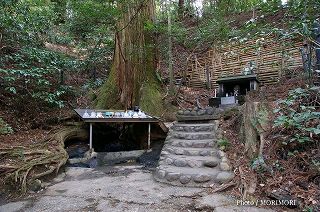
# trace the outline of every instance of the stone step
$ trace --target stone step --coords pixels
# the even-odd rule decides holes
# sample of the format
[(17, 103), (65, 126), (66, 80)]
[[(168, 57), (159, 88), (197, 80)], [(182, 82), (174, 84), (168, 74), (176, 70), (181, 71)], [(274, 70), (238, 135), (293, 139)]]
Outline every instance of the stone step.
[(171, 135), (172, 138), (182, 139), (191, 140), (199, 140), (212, 139), (216, 138), (215, 134), (212, 132), (186, 132), (172, 131), (170, 135)]
[(181, 132), (181, 131), (190, 132), (213, 132), (217, 130), (216, 124), (215, 123), (211, 123), (195, 124), (177, 123), (171, 127), (171, 130)]
[(228, 182), (233, 179), (234, 175), (233, 172), (220, 171), (218, 168), (200, 168), (180, 167), (168, 166), (164, 165), (157, 168), (154, 175), (155, 179), (160, 182), (167, 183), (173, 185), (181, 186), (204, 187), (211, 187), (215, 185)]
[(207, 167), (211, 168), (219, 166), (219, 165), (221, 161), (218, 157), (208, 156), (195, 156), (175, 155), (163, 155), (160, 160), (159, 163), (160, 166), (165, 165), (169, 165), (179, 167), (187, 167), (196, 168)]
[(200, 148), (210, 148), (218, 146), (216, 141), (212, 139), (198, 140), (192, 140), (174, 139), (170, 139), (165, 141), (165, 145), (175, 147), (183, 147)]
[(177, 155), (196, 156), (218, 156), (218, 151), (213, 149), (214, 148), (201, 148), (183, 147), (176, 147), (168, 145), (165, 145), (162, 150), (161, 155), (172, 154)]

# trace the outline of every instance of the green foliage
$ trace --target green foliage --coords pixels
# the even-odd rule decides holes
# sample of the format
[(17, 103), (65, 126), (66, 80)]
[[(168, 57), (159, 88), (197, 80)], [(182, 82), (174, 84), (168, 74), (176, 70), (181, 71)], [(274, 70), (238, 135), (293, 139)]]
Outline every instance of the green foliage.
[(10, 134), (13, 133), (13, 129), (0, 117), (0, 135)]
[(61, 85), (59, 80), (62, 72), (74, 70), (80, 67), (81, 63), (73, 59), (66, 57), (63, 55), (43, 49), (31, 47), (25, 47), (12, 54), (6, 55), (0, 59), (0, 74), (4, 80), (3, 86), (0, 89), (4, 89), (3, 92), (8, 92), (12, 95), (28, 98), (32, 98), (36, 100), (40, 100), (52, 106), (56, 106), (63, 107), (64, 105), (62, 97), (71, 91), (71, 87), (67, 86)]
[(81, 1), (76, 0), (72, 0), (68, 6), (67, 4), (67, 11), (69, 11), (67, 15), (67, 24), (71, 33), (77, 37), (83, 38), (88, 37), (93, 34), (104, 33), (108, 31), (108, 26), (112, 26), (119, 15), (119, 11), (116, 8), (115, 4), (110, 1), (91, 0)]
[(1, 1), (0, 6), (0, 27), (2, 36), (2, 42), (13, 45), (20, 44), (30, 44), (30, 42), (35, 44), (39, 44), (39, 41), (43, 40), (43, 35), (49, 30), (55, 19), (55, 15), (53, 9), (53, 4), (45, 0), (38, 0), (36, 1)]
[(276, 160), (272, 165), (274, 165), (272, 166), (276, 168), (274, 169), (277, 169), (279, 171), (283, 171), (284, 169), (284, 168), (279, 161), (280, 160)]
[(320, 98), (319, 87), (312, 87), (306, 89), (298, 88), (289, 92), (289, 95), (287, 99), (278, 102), (278, 108), (273, 112), (276, 113), (276, 118), (274, 122), (274, 127), (277, 128), (281, 133), (286, 135), (287, 139), (283, 140), (282, 144), (286, 145), (290, 143), (306, 143), (313, 142), (319, 139), (320, 131), (320, 115), (319, 106), (315, 100)]
[(251, 165), (252, 169), (258, 171), (256, 172), (261, 173), (267, 171), (267, 166), (263, 157), (261, 156), (258, 157), (253, 159), (251, 163)]
[(226, 138), (223, 138), (219, 139), (217, 143), (219, 148), (222, 150), (224, 150), (230, 146), (231, 145), (229, 140)]

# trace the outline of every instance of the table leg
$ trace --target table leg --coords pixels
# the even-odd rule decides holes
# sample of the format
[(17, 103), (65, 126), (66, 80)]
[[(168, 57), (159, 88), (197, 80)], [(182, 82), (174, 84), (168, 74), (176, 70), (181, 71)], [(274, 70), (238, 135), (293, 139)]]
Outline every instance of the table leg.
[(90, 138), (89, 136), (90, 142), (90, 149), (92, 149), (92, 123), (90, 123)]
[(149, 123), (148, 126), (148, 151), (150, 148), (150, 144), (151, 130), (151, 123)]

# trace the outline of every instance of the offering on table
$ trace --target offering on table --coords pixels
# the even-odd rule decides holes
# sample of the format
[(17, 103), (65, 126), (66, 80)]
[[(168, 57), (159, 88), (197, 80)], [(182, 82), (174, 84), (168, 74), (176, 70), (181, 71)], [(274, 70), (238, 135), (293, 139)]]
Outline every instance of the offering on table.
[(130, 116), (128, 112), (126, 111), (123, 115), (124, 118), (130, 118)]
[(96, 118), (104, 118), (101, 112), (98, 112), (96, 116)]
[(129, 110), (131, 111), (128, 111), (128, 112), (130, 119), (133, 115), (133, 111)]
[(90, 116), (87, 111), (88, 110), (86, 110), (83, 115), (83, 118), (89, 118)]
[(132, 118), (139, 118), (139, 116), (137, 112), (134, 112), (132, 116)]
[(108, 117), (112, 117), (113, 116), (113, 112), (105, 112), (105, 116)]
[(96, 118), (96, 112), (94, 111), (92, 111), (90, 115), (90, 118)]

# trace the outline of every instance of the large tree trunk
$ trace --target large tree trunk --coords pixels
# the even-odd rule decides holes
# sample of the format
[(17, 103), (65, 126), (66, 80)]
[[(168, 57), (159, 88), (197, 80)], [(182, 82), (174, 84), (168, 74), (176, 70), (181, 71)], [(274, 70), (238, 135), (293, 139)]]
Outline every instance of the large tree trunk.
[(117, 25), (115, 53), (113, 66), (117, 71), (117, 83), (119, 87), (120, 95), (120, 101), (123, 106), (126, 109), (139, 104), (141, 83), (144, 81), (143, 77), (146, 73), (148, 64), (154, 62), (147, 59), (148, 55), (147, 54), (148, 42), (152, 41), (150, 34), (146, 33), (144, 27), (144, 23), (153, 23), (154, 15), (154, 0), (149, 0), (147, 1), (135, 1), (135, 5), (124, 8), (128, 5), (120, 5), (121, 9), (124, 11), (122, 19), (118, 21)]
[(161, 88), (157, 79), (155, 71), (156, 63), (155, 45), (151, 30), (154, 19), (154, 0), (144, 0), (146, 1), (135, 0), (131, 1), (131, 3), (125, 2), (118, 5), (122, 13), (121, 17), (117, 23), (117, 27), (115, 35), (115, 49), (113, 61), (113, 66), (107, 81), (100, 90), (98, 95), (96, 104), (97, 108), (127, 109), (132, 107), (138, 105), (149, 112), (155, 111), (161, 109), (161, 96), (160, 92)]

